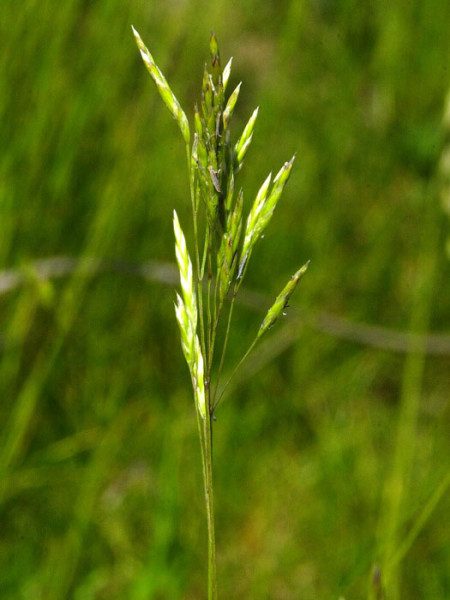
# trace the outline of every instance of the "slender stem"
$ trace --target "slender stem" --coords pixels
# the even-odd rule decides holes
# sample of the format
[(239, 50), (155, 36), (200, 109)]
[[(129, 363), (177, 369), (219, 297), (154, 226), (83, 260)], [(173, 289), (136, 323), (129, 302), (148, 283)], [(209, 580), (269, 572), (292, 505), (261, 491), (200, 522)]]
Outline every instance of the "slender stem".
[(203, 480), (206, 481), (206, 468), (205, 447), (205, 443), (203, 427), (203, 420), (200, 414), (199, 410), (196, 410), (197, 422), (199, 438), (200, 448), (201, 452), (202, 470)]
[(214, 410), (216, 405), (215, 401), (223, 367), (229, 335), (232, 317), (235, 302), (236, 294), (236, 290), (235, 290), (230, 306), (227, 325), (222, 351), (221, 357), (219, 365), (216, 379), (216, 383), (213, 396), (213, 401), (212, 405)]
[(208, 377), (210, 377), (211, 368), (213, 351), (212, 326), (211, 299), (212, 268), (212, 261), (211, 254), (212, 250), (211, 245), (211, 238), (208, 249), (208, 272), (207, 295), (207, 315), (208, 337)]
[(226, 389), (231, 381), (238, 370), (242, 365), (254, 348), (259, 338), (257, 335), (243, 356), (238, 363), (237, 363), (222, 389), (218, 399), (216, 402), (215, 398), (217, 394), (217, 385), (215, 389), (214, 400), (213, 408), (217, 408), (220, 405), (224, 395)]
[(214, 289), (214, 299), (213, 303), (214, 311), (214, 318), (215, 328), (216, 330), (220, 314), (223, 301), (221, 302), (219, 306), (218, 307), (217, 300), (218, 289), (220, 277), (220, 272), (222, 265), (217, 265), (215, 280)]
[[(212, 329), (212, 335), (211, 348), (210, 361), (208, 375), (209, 380), (211, 380), (212, 372), (212, 365), (214, 357), (214, 351), (216, 339), (217, 331), (222, 309), (223, 303), (219, 307), (218, 312), (214, 319), (214, 326)], [(214, 409), (214, 401), (215, 393), (212, 400), (212, 406)], [(220, 372), (219, 375), (220, 377)]]
[(206, 262), (209, 252), (209, 238), (210, 232), (209, 234), (209, 230), (207, 227), (205, 234), (204, 246), (203, 251), (201, 267), (201, 280), (203, 281), (205, 269), (206, 267)]
[(210, 409), (210, 389), (208, 384), (207, 392), (208, 406), (206, 419), (203, 421), (205, 449), (205, 468), (204, 475), (205, 497), (208, 532), (208, 600), (217, 600), (216, 554), (215, 537), (214, 504), (213, 485), (212, 462), (213, 453), (212, 436), (212, 412)]
[(250, 256), (250, 252), (249, 251), (244, 269), (239, 279), (235, 282), (233, 294), (229, 311), (227, 326), (222, 351), (221, 357), (216, 380), (216, 385), (214, 390), (212, 407), (213, 405), (213, 411), (217, 406), (227, 386), (237, 370), (250, 353), (256, 343), (257, 337), (253, 342), (251, 346), (233, 371), (232, 374), (223, 389), (218, 402), (216, 404), (216, 398), (221, 376), (222, 371), (227, 348), (230, 329), (235, 300), (243, 279), (245, 276)]

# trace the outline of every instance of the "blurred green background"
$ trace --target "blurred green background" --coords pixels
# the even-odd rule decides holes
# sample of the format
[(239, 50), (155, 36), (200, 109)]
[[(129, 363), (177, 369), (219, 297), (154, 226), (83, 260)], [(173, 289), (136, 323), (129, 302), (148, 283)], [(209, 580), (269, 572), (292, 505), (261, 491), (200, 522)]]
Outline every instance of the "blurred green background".
[[(283, 600), (384, 598), (372, 570), (377, 564), (387, 600), (450, 598), (449, 397), (450, 265), (445, 253), (447, 219), (439, 198), (439, 164), (447, 139), (441, 118), (450, 81), (449, 0), (397, 0), (365, 3), (354, 0), (145, 1), (91, 0), (1, 2), (0, 6), (0, 259), (0, 599), (104, 600), (197, 599), (206, 597), (206, 534), (197, 433), (188, 372), (181, 352), (173, 308), (174, 291), (172, 211), (175, 207), (188, 233), (190, 208), (183, 142), (140, 59), (129, 26), (135, 24), (190, 118), (199, 93), (211, 27), (216, 31), (224, 61), (234, 55), (230, 89), (243, 80), (235, 121), (236, 136), (255, 106), (261, 106), (255, 134), (241, 177), (248, 205), (266, 175), (297, 152), (293, 175), (266, 235), (254, 253), (235, 320), (227, 369), (244, 352), (273, 298), (300, 264), (311, 258), (311, 266), (294, 297), (288, 317), (277, 324), (246, 365), (218, 414), (214, 432), (219, 588), (221, 598)], [(405, 338), (410, 331), (429, 337)]]

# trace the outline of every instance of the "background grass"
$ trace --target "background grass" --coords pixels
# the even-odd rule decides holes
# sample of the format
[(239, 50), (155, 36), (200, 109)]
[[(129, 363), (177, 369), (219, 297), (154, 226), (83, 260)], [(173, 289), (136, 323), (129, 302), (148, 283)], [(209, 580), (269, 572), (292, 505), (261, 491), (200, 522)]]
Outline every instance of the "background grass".
[[(266, 175), (297, 151), (297, 158), (289, 186), (247, 275), (247, 302), (237, 309), (228, 367), (250, 341), (268, 305), (298, 265), (311, 258), (311, 266), (292, 302), (296, 307), (259, 348), (216, 416), (215, 453), (220, 597), (271, 599), (368, 598), (372, 568), (378, 564), (389, 599), (443, 599), (450, 595), (449, 494), (449, 353), (430, 354), (419, 340), (397, 352), (341, 337), (329, 315), (349, 319), (354, 337), (361, 323), (402, 331), (449, 333), (450, 266), (444, 251), (447, 220), (438, 201), (436, 171), (445, 138), (441, 120), (450, 77), (450, 4), (444, 0), (396, 0), (391, 2), (252, 0), (245, 3), (176, 0), (164, 3), (114, 0), (3, 1), (0, 6), (1, 51), (0, 56), (0, 257), (2, 270), (14, 269), (23, 282), (6, 292), (7, 273), (0, 274), (0, 380), (2, 400), (0, 404), (0, 595), (1, 599), (94, 600), (192, 599), (205, 597), (206, 537), (197, 434), (187, 371), (182, 357), (173, 310), (174, 285), (170, 268), (161, 271), (158, 282), (136, 275), (136, 266), (151, 261), (174, 263), (171, 215), (174, 207), (187, 224), (190, 210), (182, 141), (141, 62), (129, 26), (136, 25), (189, 115), (198, 96), (210, 29), (215, 28), (224, 57), (235, 56), (231, 85), (244, 80), (236, 118), (243, 125), (256, 104), (262, 108), (242, 177), (248, 204)], [(80, 259), (82, 265), (68, 276), (40, 279), (36, 260), (59, 256)], [(100, 274), (87, 276), (82, 260), (91, 257), (112, 261)]]

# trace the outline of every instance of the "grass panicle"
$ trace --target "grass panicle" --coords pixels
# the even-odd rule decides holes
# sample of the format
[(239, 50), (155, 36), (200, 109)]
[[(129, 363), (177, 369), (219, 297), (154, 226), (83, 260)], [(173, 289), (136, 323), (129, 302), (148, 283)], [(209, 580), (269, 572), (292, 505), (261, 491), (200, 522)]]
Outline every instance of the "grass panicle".
[[(212, 32), (210, 40), (210, 64), (205, 66), (202, 82), (200, 104), (194, 108), (194, 137), (191, 149), (188, 120), (160, 70), (137, 32), (133, 30), (141, 55), (164, 101), (177, 121), (186, 143), (194, 228), (194, 253), (196, 260), (193, 267), (176, 211), (173, 217), (176, 257), (180, 275), (181, 294), (176, 295), (175, 312), (180, 331), (181, 345), (191, 376), (196, 406), (200, 416), (199, 427), (208, 531), (208, 599), (213, 600), (217, 598), (212, 460), (212, 429), (215, 409), (218, 404), (215, 398), (225, 359), (235, 299), (248, 265), (252, 249), (269, 223), (290, 175), (294, 158), (285, 163), (274, 179), (270, 173), (260, 188), (247, 216), (244, 230), (244, 195), (241, 188), (236, 194), (235, 180), (251, 143), (259, 108), (254, 110), (238, 141), (233, 145), (231, 127), (233, 115), (241, 90), (240, 82), (226, 100), (225, 92), (230, 75), (231, 59), (222, 70), (219, 48), (216, 36)], [(252, 350), (259, 339), (276, 321), (287, 306), (290, 298), (307, 267), (305, 265), (294, 274), (270, 308), (251, 345), (233, 372), (232, 376)], [(234, 291), (229, 305), (225, 332), (222, 339), (218, 339), (218, 328), (228, 294), (234, 282)], [(214, 395), (211, 394), (213, 373), (215, 373)], [(221, 348), (216, 362), (216, 346)]]

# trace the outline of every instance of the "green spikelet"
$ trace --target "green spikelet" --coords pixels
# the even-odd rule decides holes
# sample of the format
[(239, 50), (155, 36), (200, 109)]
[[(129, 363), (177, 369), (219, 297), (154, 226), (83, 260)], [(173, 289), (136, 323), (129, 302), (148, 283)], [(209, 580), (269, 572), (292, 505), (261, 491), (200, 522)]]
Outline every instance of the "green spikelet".
[(188, 146), (190, 143), (190, 130), (188, 120), (177, 99), (171, 89), (160, 69), (156, 64), (152, 56), (138, 33), (132, 25), (133, 33), (142, 58), (147, 69), (153, 79), (162, 98), (178, 125), (185, 141)]
[(277, 297), (274, 303), (268, 311), (259, 329), (257, 337), (261, 337), (269, 328), (273, 326), (276, 321), (288, 306), (289, 299), (296, 287), (300, 279), (307, 270), (309, 262), (304, 265), (294, 274), (278, 296)]
[(235, 152), (237, 164), (237, 169), (240, 169), (242, 163), (250, 145), (252, 139), (255, 123), (258, 115), (259, 107), (257, 107), (252, 114), (240, 138), (235, 147)]

